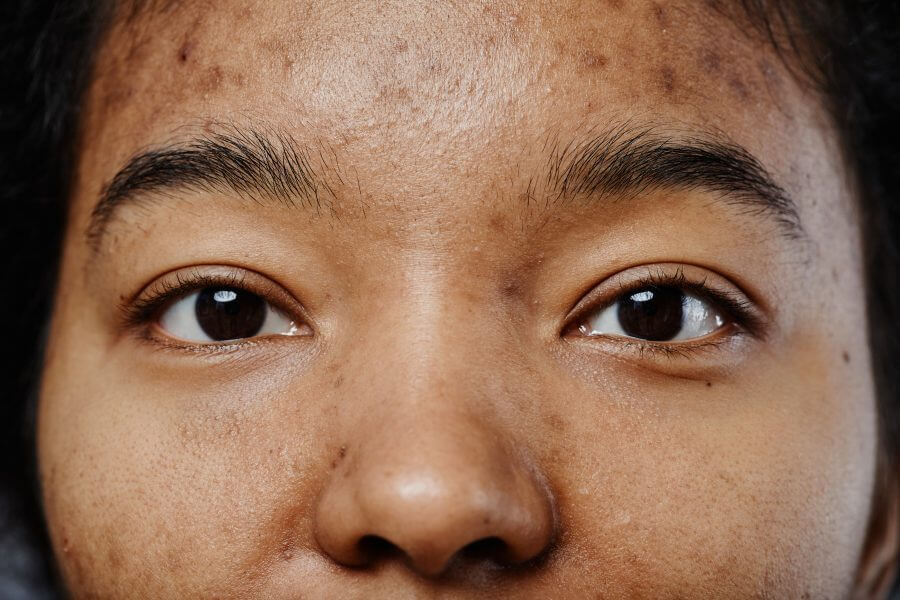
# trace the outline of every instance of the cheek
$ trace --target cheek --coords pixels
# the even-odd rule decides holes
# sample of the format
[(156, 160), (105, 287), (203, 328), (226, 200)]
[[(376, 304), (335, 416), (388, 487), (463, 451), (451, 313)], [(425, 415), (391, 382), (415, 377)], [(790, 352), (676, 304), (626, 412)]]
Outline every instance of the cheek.
[(703, 382), (653, 384), (614, 374), (588, 389), (575, 385), (562, 394), (585, 399), (573, 407), (581, 416), (570, 421), (564, 444), (566, 455), (579, 457), (571, 469), (556, 472), (560, 504), (566, 511), (564, 541), (579, 549), (584, 578), (596, 578), (595, 565), (606, 565), (603, 577), (611, 594), (630, 588), (638, 595), (704, 589), (721, 597), (757, 594), (779, 597), (829, 597), (837, 590), (850, 591), (866, 528), (874, 476), (876, 421), (868, 371), (844, 364), (817, 335), (797, 342), (780, 353), (757, 358), (757, 367), (707, 387)]
[(219, 369), (205, 377), (133, 368), (127, 352), (104, 353), (102, 341), (92, 339), (91, 323), (55, 337), (44, 376), (39, 417), (39, 449), (43, 495), (53, 545), (68, 584), (73, 591), (106, 595), (147, 590), (155, 596), (176, 596), (202, 589), (223, 597), (239, 589), (245, 594), (279, 553), (287, 560), (309, 528), (307, 509), (325, 469), (314, 468), (331, 445), (321, 426), (326, 418), (310, 399), (322, 396), (316, 382), (307, 379), (303, 388), (284, 386), (284, 375), (271, 365), (258, 365), (252, 374)]

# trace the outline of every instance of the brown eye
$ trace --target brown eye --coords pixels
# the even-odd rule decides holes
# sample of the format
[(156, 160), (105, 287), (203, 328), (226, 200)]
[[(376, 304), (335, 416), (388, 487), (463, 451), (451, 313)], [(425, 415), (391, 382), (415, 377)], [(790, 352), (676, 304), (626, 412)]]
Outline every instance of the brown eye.
[(623, 294), (613, 303), (591, 314), (579, 328), (582, 334), (590, 336), (608, 335), (660, 342), (686, 340), (702, 337), (716, 331), (726, 323), (725, 318), (711, 303), (674, 286), (649, 285)]
[(159, 318), (159, 324), (165, 331), (173, 336), (186, 341), (202, 343), (237, 340), (272, 334), (291, 335), (296, 334), (297, 328), (288, 317), (273, 307), (264, 299), (258, 295), (240, 288), (227, 286), (204, 288), (181, 298), (170, 305)]
[(198, 324), (205, 334), (215, 341), (219, 341), (253, 337), (259, 333), (266, 319), (267, 313), (266, 302), (257, 295), (235, 288), (205, 288), (199, 292), (195, 301), (195, 313)]
[(654, 341), (665, 341), (673, 339), (681, 331), (686, 296), (680, 289), (669, 287), (651, 286), (628, 295), (617, 302), (617, 317), (624, 333), (632, 337)]

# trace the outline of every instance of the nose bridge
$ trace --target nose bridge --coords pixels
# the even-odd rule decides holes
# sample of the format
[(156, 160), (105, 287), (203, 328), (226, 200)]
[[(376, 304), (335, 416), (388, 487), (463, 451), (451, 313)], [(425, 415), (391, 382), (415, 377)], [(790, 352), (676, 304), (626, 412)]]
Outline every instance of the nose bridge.
[[(465, 264), (449, 266), (418, 254), (402, 258), (395, 277), (382, 285), (383, 300), (376, 316), (369, 320), (364, 336), (369, 347), (365, 360), (375, 360), (384, 366), (374, 374), (385, 379), (378, 387), (403, 386), (391, 394), (396, 399), (415, 403), (418, 399), (458, 393), (468, 395), (491, 384), (483, 379), (488, 375), (494, 383), (508, 374), (501, 370), (487, 371), (478, 367), (490, 364), (503, 352), (503, 326), (496, 310), (497, 302), (489, 281), (466, 275), (470, 271)], [(465, 393), (458, 389), (474, 387)]]
[(341, 464), (332, 472), (319, 501), (316, 519), (317, 538), (324, 551), (341, 564), (362, 565), (379, 559), (367, 551), (367, 540), (378, 540), (399, 551), (416, 571), (428, 575), (440, 574), (464, 549), (488, 539), (496, 550), (491, 558), (503, 562), (525, 561), (541, 553), (554, 535), (553, 501), (545, 482), (512, 428), (490, 408), (502, 386), (491, 385), (483, 367), (492, 352), (491, 343), (479, 343), (479, 338), (497, 330), (496, 317), (478, 311), (478, 301), (464, 300), (480, 291), (455, 289), (449, 294), (439, 273), (432, 273), (392, 293), (401, 300), (385, 304), (385, 311), (368, 323), (379, 346), (358, 354), (357, 359), (375, 361), (371, 379), (354, 391), (353, 417), (348, 420), (346, 454)]

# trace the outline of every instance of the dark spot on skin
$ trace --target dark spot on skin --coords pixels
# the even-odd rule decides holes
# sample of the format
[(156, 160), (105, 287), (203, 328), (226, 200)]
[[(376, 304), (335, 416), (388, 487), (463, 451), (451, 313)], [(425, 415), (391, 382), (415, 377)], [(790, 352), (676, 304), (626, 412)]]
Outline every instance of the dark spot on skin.
[(608, 4), (612, 8), (617, 10), (622, 9), (624, 5), (624, 1), (622, 0), (609, 0)]
[(193, 48), (192, 42), (188, 41), (185, 41), (180, 48), (178, 56), (180, 62), (185, 63), (187, 62)]
[(596, 70), (603, 69), (608, 63), (608, 58), (601, 54), (585, 50), (579, 54), (579, 62), (585, 69), (592, 70)]
[(331, 463), (331, 468), (334, 469), (341, 463), (346, 456), (347, 450), (346, 445), (342, 445), (339, 450), (337, 456)]
[(747, 86), (739, 78), (735, 77), (730, 77), (728, 80), (728, 84), (731, 89), (738, 98), (744, 101), (748, 100), (750, 95)]
[(667, 28), (668, 22), (666, 15), (665, 9), (659, 4), (654, 2), (651, 7), (652, 13), (660, 28), (663, 29)]
[(486, 525), (491, 523), (491, 517), (489, 516), (485, 516), (483, 519), (483, 524), (485, 524)]
[(217, 65), (215, 65), (207, 69), (200, 83), (201, 91), (208, 92), (212, 92), (218, 89), (222, 83), (224, 79), (223, 71), (221, 67)]
[(848, 351), (843, 351), (842, 356), (844, 362), (849, 364), (851, 361), (851, 357)]
[(514, 281), (512, 281), (505, 284), (502, 288), (502, 293), (505, 298), (514, 298), (519, 296), (520, 291), (520, 287), (518, 283)]
[(837, 269), (836, 268), (832, 268), (831, 273), (833, 281), (838, 282), (840, 277), (839, 278), (839, 273)]
[(336, 389), (340, 387), (341, 387), (342, 383), (343, 383), (344, 379), (343, 375), (339, 375), (335, 380), (332, 386)]
[(673, 96), (676, 87), (675, 82), (675, 75), (674, 71), (671, 67), (667, 66), (662, 68), (661, 73), (661, 83), (663, 90), (667, 96)]
[(721, 69), (721, 58), (718, 53), (708, 50), (704, 50), (700, 57), (700, 66), (707, 74), (714, 75), (719, 74)]
[(712, 387), (712, 383), (709, 381), (706, 382), (706, 387)]
[(558, 433), (563, 431), (565, 427), (564, 421), (559, 415), (555, 413), (551, 413), (547, 418), (547, 422), (554, 431)]
[(393, 45), (393, 50), (397, 53), (404, 53), (408, 51), (409, 46), (406, 40), (401, 39), (396, 41)]

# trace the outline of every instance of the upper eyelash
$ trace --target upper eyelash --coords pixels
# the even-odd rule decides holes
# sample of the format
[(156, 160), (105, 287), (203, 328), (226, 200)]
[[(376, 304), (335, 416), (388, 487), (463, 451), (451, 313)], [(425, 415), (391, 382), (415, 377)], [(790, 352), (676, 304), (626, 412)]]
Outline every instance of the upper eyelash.
[(137, 327), (145, 325), (158, 317), (163, 308), (172, 302), (204, 287), (224, 286), (242, 289), (255, 293), (247, 288), (244, 282), (245, 278), (232, 273), (228, 275), (212, 275), (195, 272), (176, 273), (174, 283), (165, 279), (157, 281), (140, 292), (137, 297), (129, 302), (124, 302), (120, 307), (122, 311), (124, 325), (131, 327)]
[[(766, 320), (760, 315), (753, 302), (741, 294), (715, 289), (708, 285), (705, 277), (699, 281), (690, 279), (685, 276), (683, 268), (678, 267), (673, 274), (660, 267), (654, 272), (651, 267), (647, 267), (647, 273), (639, 279), (618, 285), (620, 289), (611, 302), (592, 305), (578, 311), (574, 319), (577, 324), (588, 314), (610, 307), (626, 295), (651, 285), (674, 287), (693, 293), (699, 297), (711, 302), (717, 308), (725, 312), (728, 317), (745, 332), (757, 337), (764, 337)], [(645, 340), (637, 340), (638, 344), (667, 352), (684, 350), (691, 347), (690, 342), (668, 343), (653, 342)]]

